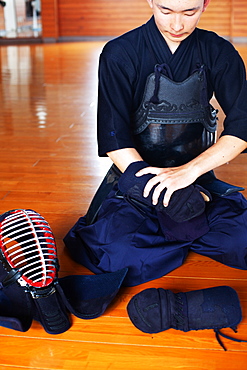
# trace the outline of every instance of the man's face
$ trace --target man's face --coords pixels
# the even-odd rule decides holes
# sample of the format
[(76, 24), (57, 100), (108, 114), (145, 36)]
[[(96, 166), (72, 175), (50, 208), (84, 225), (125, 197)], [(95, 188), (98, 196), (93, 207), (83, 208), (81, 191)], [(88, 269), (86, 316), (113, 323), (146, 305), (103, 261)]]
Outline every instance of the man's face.
[(161, 33), (167, 42), (171, 50), (175, 51), (181, 41), (185, 39), (193, 32), (197, 25), (200, 19), (202, 13), (208, 5), (209, 0), (203, 1), (205, 0), (147, 0), (151, 8), (152, 8), (156, 24)]

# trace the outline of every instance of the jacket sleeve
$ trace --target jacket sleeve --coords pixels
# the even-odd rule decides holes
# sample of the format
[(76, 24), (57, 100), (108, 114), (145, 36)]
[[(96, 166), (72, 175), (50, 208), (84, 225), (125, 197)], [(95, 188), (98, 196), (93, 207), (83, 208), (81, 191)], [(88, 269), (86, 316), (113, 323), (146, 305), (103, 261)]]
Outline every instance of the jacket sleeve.
[(244, 64), (238, 52), (231, 46), (227, 55), (222, 54), (220, 59), (218, 59), (215, 68), (217, 72), (214, 77), (214, 84), (215, 96), (226, 116), (224, 120), (221, 136), (228, 135), (235, 136), (247, 142), (247, 106), (246, 102), (247, 92), (246, 73)]
[(107, 152), (120, 149), (134, 147), (132, 139), (131, 120), (133, 100), (133, 86), (136, 76), (133, 65), (125, 50), (116, 45), (113, 49), (110, 44), (105, 47), (100, 57), (99, 68), (98, 104), (97, 123), (98, 150), (99, 156), (105, 156)]

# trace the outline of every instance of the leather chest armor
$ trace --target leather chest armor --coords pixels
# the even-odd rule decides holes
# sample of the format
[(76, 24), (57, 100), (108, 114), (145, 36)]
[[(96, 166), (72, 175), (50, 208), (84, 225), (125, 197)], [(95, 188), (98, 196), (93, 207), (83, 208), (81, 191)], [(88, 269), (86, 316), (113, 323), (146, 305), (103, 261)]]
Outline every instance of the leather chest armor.
[(148, 76), (141, 105), (135, 114), (134, 119), (134, 127), (133, 131), (135, 144), (138, 151), (144, 160), (153, 166), (166, 167), (178, 166), (186, 163), (197, 156), (204, 151), (214, 143), (216, 139), (216, 132), (217, 112), (209, 103), (207, 98), (206, 79), (204, 67), (203, 65), (185, 80), (181, 82), (175, 82), (166, 75), (166, 65), (155, 65), (155, 72)]

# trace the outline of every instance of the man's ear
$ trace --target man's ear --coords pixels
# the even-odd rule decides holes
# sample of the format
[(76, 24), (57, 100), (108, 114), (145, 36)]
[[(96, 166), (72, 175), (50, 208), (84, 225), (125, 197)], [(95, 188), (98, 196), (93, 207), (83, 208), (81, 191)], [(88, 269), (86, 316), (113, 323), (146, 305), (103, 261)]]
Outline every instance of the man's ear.
[(148, 3), (151, 8), (153, 8), (153, 0), (147, 0)]
[(205, 11), (210, 2), (210, 0), (204, 0), (203, 13)]

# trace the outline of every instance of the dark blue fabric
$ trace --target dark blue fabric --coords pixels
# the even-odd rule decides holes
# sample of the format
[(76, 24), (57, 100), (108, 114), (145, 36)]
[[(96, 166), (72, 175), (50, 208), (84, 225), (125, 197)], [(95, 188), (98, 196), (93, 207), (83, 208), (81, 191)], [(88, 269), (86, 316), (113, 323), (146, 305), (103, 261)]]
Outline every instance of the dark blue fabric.
[(247, 269), (247, 201), (241, 193), (233, 193), (224, 197), (216, 197), (208, 204), (206, 212), (210, 228), (209, 232), (193, 242), (190, 249), (197, 253), (208, 256), (222, 263), (235, 268), (243, 269)]
[(59, 279), (60, 284), (59, 291), (69, 311), (78, 317), (84, 319), (91, 319), (96, 318), (102, 315), (113, 300), (118, 292), (127, 273), (127, 268), (112, 273), (108, 273), (97, 275), (87, 275), (89, 276), (73, 275)]
[(99, 213), (97, 221), (91, 225), (87, 226), (85, 217), (81, 217), (77, 223), (67, 235), (64, 240), (69, 250), (72, 257), (95, 273), (112, 272), (127, 266), (129, 270), (124, 281), (124, 285), (136, 285), (149, 280), (160, 277), (181, 265), (185, 259), (190, 242), (170, 241), (166, 240), (159, 225), (156, 213), (152, 207), (142, 207), (129, 202), (122, 198), (113, 197), (117, 189), (115, 188), (103, 203)]
[(193, 184), (185, 188), (180, 189), (174, 192), (167, 207), (163, 207), (163, 200), (166, 190), (166, 188), (162, 191), (157, 205), (153, 206), (152, 201), (153, 188), (147, 198), (143, 197), (144, 188), (146, 184), (154, 175), (152, 174), (147, 174), (139, 177), (135, 176), (138, 171), (148, 166), (147, 162), (141, 161), (137, 162), (131, 163), (119, 179), (118, 186), (121, 192), (128, 198), (137, 200), (155, 209), (161, 229), (167, 240), (176, 241), (176, 240), (191, 241), (196, 239), (208, 232), (209, 228), (205, 212), (205, 202), (200, 192), (204, 192), (211, 200), (211, 194), (201, 186)]
[(178, 267), (184, 262), (189, 250), (205, 255), (229, 266), (241, 269), (247, 269), (247, 200), (239, 193), (233, 193), (225, 197), (215, 197), (206, 207), (206, 214), (210, 230), (204, 235), (197, 239), (190, 242), (182, 241), (172, 241), (163, 235), (155, 211), (150, 207), (138, 207), (124, 199), (114, 198), (114, 189), (103, 203), (96, 222), (90, 226), (86, 226), (85, 217), (81, 217), (65, 237), (64, 241), (74, 259), (97, 274), (104, 272), (113, 272), (125, 267), (129, 269), (123, 285), (132, 286), (137, 285), (164, 275)]
[(205, 212), (197, 216), (192, 219), (182, 222), (177, 222), (170, 218), (166, 213), (158, 211), (157, 215), (159, 223), (161, 226), (162, 231), (165, 236), (167, 240), (174, 241), (186, 241), (190, 242), (195, 240), (204, 235), (209, 231), (209, 227)]

